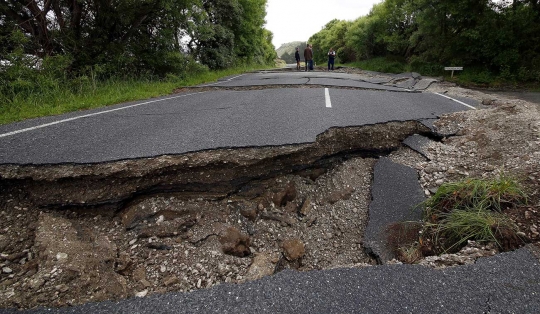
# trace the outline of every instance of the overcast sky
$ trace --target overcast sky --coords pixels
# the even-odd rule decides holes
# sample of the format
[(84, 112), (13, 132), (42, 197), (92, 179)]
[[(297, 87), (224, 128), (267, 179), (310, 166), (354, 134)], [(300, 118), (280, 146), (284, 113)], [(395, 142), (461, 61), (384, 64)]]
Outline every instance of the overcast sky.
[(267, 5), (266, 28), (273, 32), (274, 36), (273, 41), (274, 47), (278, 48), (284, 43), (295, 41), (307, 41), (310, 36), (320, 31), (322, 27), (330, 21), (336, 18), (342, 20), (354, 20), (361, 16), (367, 15), (374, 4), (382, 2), (379, 0), (328, 0), (324, 1), (316, 0), (309, 1), (301, 0), (268, 0)]

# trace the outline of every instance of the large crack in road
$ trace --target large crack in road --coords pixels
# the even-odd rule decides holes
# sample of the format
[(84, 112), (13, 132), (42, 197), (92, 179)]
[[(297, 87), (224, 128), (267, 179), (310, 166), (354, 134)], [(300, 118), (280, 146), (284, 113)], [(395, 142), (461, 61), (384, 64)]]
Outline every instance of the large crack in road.
[(171, 291), (189, 291), (213, 286), (225, 282), (242, 282), (261, 278), (288, 268), (310, 270), (375, 264), (375, 260), (364, 251), (364, 231), (367, 225), (374, 165), (380, 156), (394, 155), (398, 159), (410, 159), (412, 164), (425, 158), (402, 145), (406, 138), (414, 134), (431, 135), (431, 130), (417, 120), (342, 128), (332, 128), (319, 135), (314, 143), (269, 147), (222, 149), (96, 164), (27, 165), (0, 165), (1, 206), (19, 213), (4, 223), (1, 252), (15, 252), (1, 257), (9, 263), (11, 274), (0, 282), (5, 292), (0, 305), (6, 307), (59, 306)]

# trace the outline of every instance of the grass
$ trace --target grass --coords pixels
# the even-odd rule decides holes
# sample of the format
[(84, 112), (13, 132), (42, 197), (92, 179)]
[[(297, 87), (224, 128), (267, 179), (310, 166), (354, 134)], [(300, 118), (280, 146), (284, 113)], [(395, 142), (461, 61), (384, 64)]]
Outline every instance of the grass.
[(528, 203), (526, 194), (521, 188), (517, 181), (501, 174), (498, 178), (489, 180), (483, 179), (470, 179), (458, 182), (443, 184), (432, 197), (422, 204), (425, 208), (425, 229), (423, 234), (432, 236), (431, 240), (436, 246), (444, 251), (459, 249), (470, 240), (482, 242), (495, 242), (502, 248), (501, 240), (505, 241), (505, 246), (511, 241), (518, 239), (517, 234), (518, 229), (511, 219), (504, 214), (504, 209)]
[(171, 94), (174, 89), (181, 87), (192, 86), (215, 81), (221, 77), (243, 73), (256, 68), (252, 66), (246, 66), (217, 71), (206, 71), (195, 74), (183, 79), (176, 77), (170, 77), (164, 80), (126, 79), (113, 79), (105, 81), (72, 81), (73, 86), (52, 85), (46, 92), (32, 93), (28, 96), (17, 95), (12, 99), (6, 99), (0, 95), (0, 125), (32, 118), (61, 114), (74, 111), (102, 107), (119, 103), (144, 99)]
[(444, 245), (442, 245), (446, 251), (461, 247), (466, 244), (468, 240), (474, 240), (480, 242), (494, 242), (501, 246), (499, 240), (503, 235), (507, 235), (509, 230), (513, 234), (517, 233), (518, 229), (511, 219), (503, 214), (480, 207), (475, 208), (454, 210), (448, 213), (443, 214), (434, 229), (437, 242), (444, 238)]
[(407, 72), (409, 69), (406, 63), (381, 57), (362, 61), (352, 62), (354, 63), (339, 64), (342, 66), (357, 68), (362, 68), (360, 69), (366, 70), (387, 73), (400, 73)]
[(526, 193), (522, 190), (517, 181), (501, 174), (499, 178), (490, 180), (476, 179), (469, 179), (459, 182), (443, 184), (432, 197), (425, 202), (426, 214), (428, 219), (437, 220), (440, 215), (456, 210), (462, 210), (470, 208), (483, 208), (487, 210), (500, 212), (506, 207), (519, 204), (525, 204), (527, 201)]

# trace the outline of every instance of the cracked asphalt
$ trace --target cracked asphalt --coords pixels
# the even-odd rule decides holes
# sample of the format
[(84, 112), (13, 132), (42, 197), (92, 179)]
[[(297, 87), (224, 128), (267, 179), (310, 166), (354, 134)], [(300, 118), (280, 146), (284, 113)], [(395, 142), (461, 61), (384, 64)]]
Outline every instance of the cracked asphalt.
[[(177, 95), (94, 110), (32, 120), (0, 127), (0, 164), (33, 164), (88, 163), (172, 154), (223, 147), (238, 147), (294, 144), (314, 141), (316, 135), (331, 127), (357, 126), (392, 121), (419, 120), (428, 124), (442, 114), (470, 109), (458, 103), (435, 94), (409, 91), (420, 81), (410, 75), (404, 75), (409, 88), (387, 85), (393, 78), (375, 74), (367, 79), (348, 74), (326, 73), (258, 73), (226, 78), (210, 86), (308, 85), (313, 84), (328, 86), (331, 103), (329, 108), (325, 96), (325, 88), (282, 88), (247, 91), (223, 90)], [(306, 272), (284, 271), (269, 277), (239, 285), (226, 284), (189, 293), (172, 293), (112, 302), (91, 303), (76, 307), (28, 310), (28, 313), (365, 313), (540, 313), (540, 282), (539, 261), (530, 247), (481, 259), (473, 265), (437, 270), (415, 265), (391, 265)], [(387, 201), (405, 191), (416, 191), (417, 183), (414, 171), (400, 168), (400, 180), (394, 180), (395, 165), (384, 161), (377, 168), (373, 195), (377, 195), (379, 206), (393, 208)], [(331, 86), (353, 86), (359, 90), (336, 89)], [(0, 309), (0, 313), (21, 313), (15, 310)], [(477, 106), (472, 100), (459, 99), (471, 105)], [(416, 80), (411, 87), (410, 77)]]
[[(319, 72), (291, 72), (287, 73), (255, 73), (232, 77), (213, 83), (213, 87), (281, 85), (305, 85), (307, 81), (317, 80), (317, 85), (328, 86), (330, 105), (325, 97), (325, 88), (277, 88), (244, 91), (222, 90), (186, 93), (92, 110), (36, 119), (0, 126), (0, 164), (52, 164), (75, 163), (83, 164), (151, 157), (220, 148), (272, 146), (313, 142), (317, 135), (332, 127), (357, 126), (395, 121), (416, 120), (433, 120), (442, 114), (469, 109), (461, 104), (432, 93), (411, 92), (407, 89), (386, 85), (391, 78), (379, 76), (365, 78), (351, 74)], [(360, 89), (338, 89), (331, 86), (354, 86)], [(476, 105), (473, 101), (467, 100), (471, 105)]]

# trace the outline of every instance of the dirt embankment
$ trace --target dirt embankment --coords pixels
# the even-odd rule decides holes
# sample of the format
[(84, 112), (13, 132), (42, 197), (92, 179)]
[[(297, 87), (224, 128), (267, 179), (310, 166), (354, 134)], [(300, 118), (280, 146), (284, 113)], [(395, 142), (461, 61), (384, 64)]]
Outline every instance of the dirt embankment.
[[(540, 119), (537, 106), (520, 101), (503, 99), (438, 83), (430, 90), (458, 96), (474, 97), (488, 105), (485, 109), (445, 115), (437, 124), (441, 133), (453, 134), (429, 146), (427, 158), (400, 144), (409, 134), (430, 132), (422, 125), (414, 121), (344, 129), (333, 129), (319, 136), (316, 143), (293, 146), (212, 151), (98, 165), (66, 165), (55, 167), (28, 167), (6, 166), (1, 169), (0, 218), (0, 307), (60, 306), (173, 291), (188, 291), (210, 287), (225, 282), (238, 283), (263, 277), (287, 268), (306, 270), (340, 267), (367, 267), (375, 263), (363, 250), (362, 237), (367, 222), (373, 166), (380, 155), (388, 155), (392, 160), (415, 168), (427, 195), (443, 183), (470, 177), (493, 177), (503, 172), (516, 177), (527, 187), (530, 197), (529, 206), (514, 209), (510, 214), (518, 224), (525, 242), (539, 242), (540, 214)], [(478, 248), (473, 258), (449, 257), (445, 260), (423, 262), (432, 266), (473, 262), (476, 256), (494, 254), (490, 248)]]

